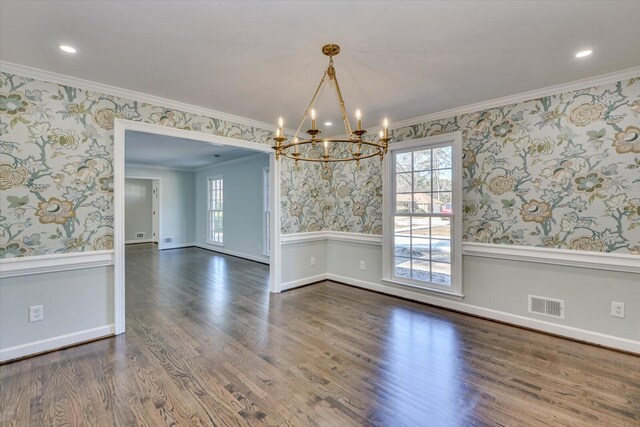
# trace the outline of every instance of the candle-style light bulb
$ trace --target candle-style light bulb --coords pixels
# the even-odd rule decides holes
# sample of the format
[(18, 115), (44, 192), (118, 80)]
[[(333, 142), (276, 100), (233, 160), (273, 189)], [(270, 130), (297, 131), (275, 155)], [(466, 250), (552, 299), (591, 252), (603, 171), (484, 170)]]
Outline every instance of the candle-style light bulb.
[(282, 129), (283, 127), (283, 118), (281, 117), (279, 117), (278, 122), (278, 127)]
[(276, 130), (276, 138), (282, 137), (281, 136), (281, 130), (282, 129), (278, 128)]
[(295, 137), (293, 141), (294, 145), (294, 151), (297, 155), (299, 152), (299, 148), (298, 144), (299, 142), (299, 138)]
[(379, 133), (379, 137), (380, 139), (384, 138), (384, 134), (383, 130), (380, 130)]
[(315, 109), (312, 109), (311, 112), (311, 116), (312, 122), (311, 127), (312, 129), (316, 129), (316, 121), (317, 115)]
[(328, 140), (324, 140), (324, 151), (325, 157), (328, 157)]
[(356, 114), (357, 124), (357, 130), (362, 130), (362, 114), (360, 110), (358, 108), (355, 113)]
[(383, 122), (384, 133), (384, 137), (387, 138), (388, 138), (388, 121), (386, 117)]

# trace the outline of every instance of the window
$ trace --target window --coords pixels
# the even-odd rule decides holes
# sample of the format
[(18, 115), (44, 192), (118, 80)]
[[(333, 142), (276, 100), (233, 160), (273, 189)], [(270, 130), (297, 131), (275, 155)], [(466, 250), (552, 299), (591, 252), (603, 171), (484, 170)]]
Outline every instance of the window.
[(263, 204), (263, 255), (270, 256), (270, 243), (271, 245), (270, 237), (271, 233), (270, 228), (270, 174), (268, 168), (263, 168), (263, 194), (264, 192)]
[(215, 177), (208, 180), (209, 189), (208, 194), (208, 232), (207, 239), (208, 243), (223, 245), (223, 181), (222, 177)]
[(385, 169), (387, 188), (385, 192), (385, 210), (387, 214), (385, 220), (385, 279), (398, 283), (456, 294), (461, 294), (461, 163), (460, 134), (449, 134), (440, 136), (392, 144)]

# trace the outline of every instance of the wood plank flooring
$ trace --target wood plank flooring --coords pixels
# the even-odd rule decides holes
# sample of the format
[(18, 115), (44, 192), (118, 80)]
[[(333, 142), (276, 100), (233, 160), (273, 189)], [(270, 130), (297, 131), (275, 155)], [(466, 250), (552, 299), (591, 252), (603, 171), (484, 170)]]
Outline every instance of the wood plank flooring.
[(380, 425), (389, 426), (640, 426), (640, 358), (503, 325), (329, 282), (321, 283), (274, 296), (268, 293), (268, 266), (195, 248), (157, 252), (149, 244), (127, 247), (127, 334), (0, 366), (0, 425), (160, 426), (164, 425), (243, 426), (247, 425), (336, 426)]

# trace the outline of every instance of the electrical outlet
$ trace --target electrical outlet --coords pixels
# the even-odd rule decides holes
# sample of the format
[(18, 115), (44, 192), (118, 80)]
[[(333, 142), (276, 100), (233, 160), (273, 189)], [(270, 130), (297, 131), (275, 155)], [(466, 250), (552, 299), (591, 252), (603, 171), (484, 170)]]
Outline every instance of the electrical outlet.
[(366, 267), (365, 261), (360, 261), (360, 270), (364, 271)]
[(43, 308), (42, 304), (37, 306), (33, 306), (29, 307), (29, 321), (31, 322), (42, 321), (44, 318)]
[(316, 262), (316, 258), (315, 257), (311, 257), (310, 260), (310, 266), (315, 266)]
[(611, 316), (615, 317), (624, 318), (625, 316), (625, 307), (624, 303), (612, 301), (611, 304)]

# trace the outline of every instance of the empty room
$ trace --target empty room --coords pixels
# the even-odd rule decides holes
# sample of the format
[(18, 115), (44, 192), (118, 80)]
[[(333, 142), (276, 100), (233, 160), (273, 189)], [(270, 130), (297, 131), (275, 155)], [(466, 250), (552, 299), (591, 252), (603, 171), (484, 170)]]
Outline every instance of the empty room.
[(0, 0), (0, 425), (31, 426), (232, 426), (640, 426), (640, 46), (637, 35), (640, 1), (66, 1)]

